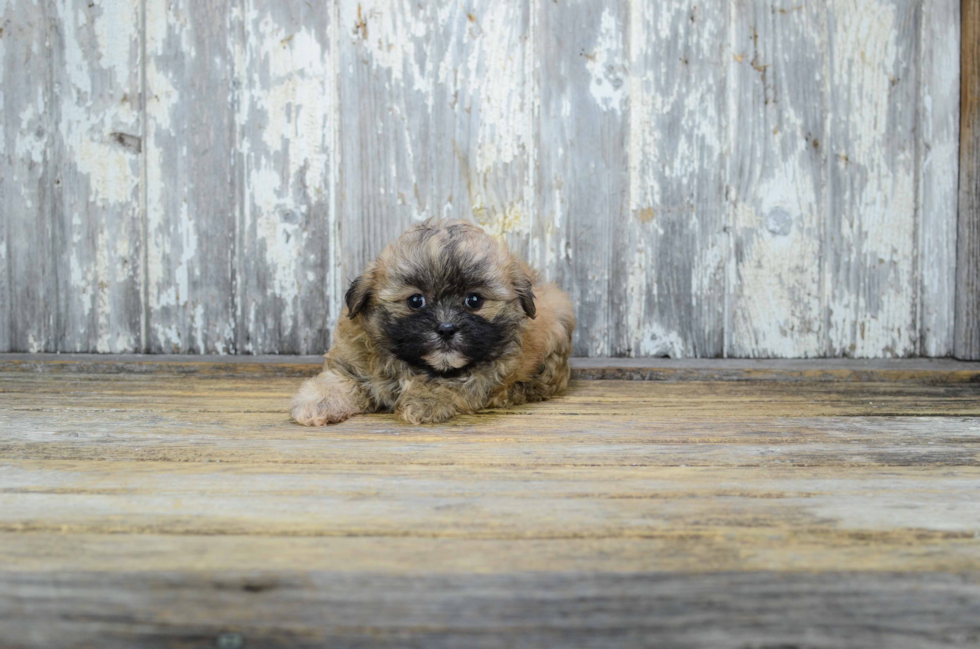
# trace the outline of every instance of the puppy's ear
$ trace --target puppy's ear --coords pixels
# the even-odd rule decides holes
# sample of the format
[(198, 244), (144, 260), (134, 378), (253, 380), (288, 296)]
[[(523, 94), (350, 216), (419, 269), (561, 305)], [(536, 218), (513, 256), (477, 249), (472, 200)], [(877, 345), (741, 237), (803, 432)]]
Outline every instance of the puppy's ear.
[(345, 300), (348, 311), (348, 315), (351, 320), (367, 307), (371, 297), (373, 288), (373, 267), (370, 267), (365, 273), (351, 282), (350, 286), (345, 296)]
[(526, 272), (520, 269), (515, 269), (514, 272), (515, 277), (514, 282), (514, 286), (517, 296), (522, 308), (528, 317), (534, 320), (536, 313), (536, 308), (534, 302), (535, 297), (532, 290), (532, 281)]

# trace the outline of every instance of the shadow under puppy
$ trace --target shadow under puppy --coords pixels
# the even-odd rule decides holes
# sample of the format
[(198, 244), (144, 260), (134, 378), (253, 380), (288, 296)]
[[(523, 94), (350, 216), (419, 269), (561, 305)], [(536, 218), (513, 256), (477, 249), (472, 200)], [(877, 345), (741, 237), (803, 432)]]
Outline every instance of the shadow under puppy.
[(392, 411), (409, 423), (443, 422), (457, 414), (547, 399), (565, 388), (570, 376), (569, 363), (574, 317), (569, 297), (554, 284), (538, 283), (534, 271), (476, 225), (461, 221), (426, 222), (408, 231), (387, 247), (347, 291), (345, 312), (335, 330), (322, 374), (305, 382), (292, 402), (292, 417), (303, 425), (322, 425), (339, 422), (359, 413)]

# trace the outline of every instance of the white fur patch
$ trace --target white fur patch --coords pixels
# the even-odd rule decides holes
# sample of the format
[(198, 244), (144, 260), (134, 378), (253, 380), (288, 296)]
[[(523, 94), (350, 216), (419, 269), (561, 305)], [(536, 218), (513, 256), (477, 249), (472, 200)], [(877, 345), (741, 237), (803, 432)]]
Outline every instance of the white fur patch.
[(458, 352), (454, 351), (436, 351), (428, 354), (422, 357), (429, 366), (438, 371), (447, 371), (461, 368), (467, 364), (468, 359)]

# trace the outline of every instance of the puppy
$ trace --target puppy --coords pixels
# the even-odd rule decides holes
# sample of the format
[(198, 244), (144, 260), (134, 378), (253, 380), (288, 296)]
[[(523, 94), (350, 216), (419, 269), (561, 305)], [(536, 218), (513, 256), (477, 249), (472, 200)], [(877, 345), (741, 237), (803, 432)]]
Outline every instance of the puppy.
[(548, 399), (565, 388), (570, 377), (569, 358), (575, 319), (569, 297), (554, 284), (538, 282), (534, 272), (476, 225), (461, 221), (427, 221), (401, 235), (352, 283), (346, 295), (346, 309), (335, 331), (322, 373), (304, 383), (292, 401), (292, 417), (300, 424), (315, 426), (336, 423), (360, 413), (391, 411), (412, 424), (444, 422), (457, 414)]

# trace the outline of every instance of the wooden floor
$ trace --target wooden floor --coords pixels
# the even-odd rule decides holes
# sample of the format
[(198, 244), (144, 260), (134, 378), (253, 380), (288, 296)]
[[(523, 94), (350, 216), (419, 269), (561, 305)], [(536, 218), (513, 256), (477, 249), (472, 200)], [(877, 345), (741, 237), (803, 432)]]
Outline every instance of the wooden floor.
[(731, 364), (718, 381), (685, 381), (682, 365), (663, 365), (670, 381), (576, 380), (566, 396), (548, 403), (463, 417), (444, 425), (411, 427), (387, 415), (366, 416), (323, 430), (291, 424), (285, 414), (290, 394), (313, 366), (293, 363), (154, 365), (150, 372), (119, 364), (0, 360), (0, 647), (702, 647), (763, 648), (980, 646), (980, 367), (966, 364), (850, 369), (844, 363), (809, 377), (769, 364), (764, 380)]

